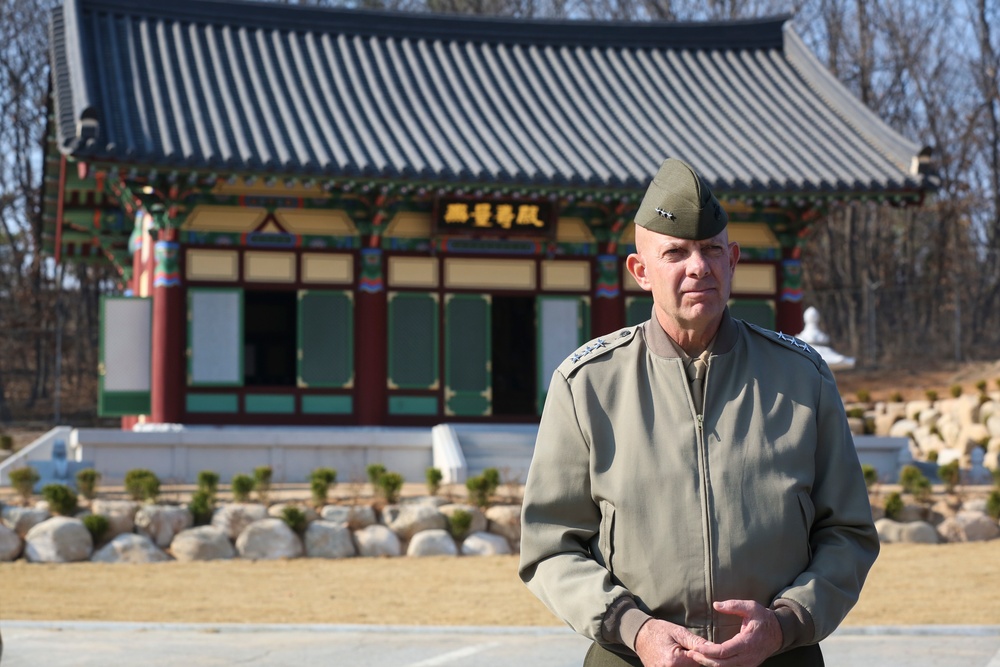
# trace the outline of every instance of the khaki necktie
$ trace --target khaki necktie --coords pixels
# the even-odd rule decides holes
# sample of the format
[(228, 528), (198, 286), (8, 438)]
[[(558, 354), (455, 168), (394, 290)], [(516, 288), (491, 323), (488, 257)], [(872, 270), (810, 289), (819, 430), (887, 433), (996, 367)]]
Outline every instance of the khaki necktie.
[(692, 395), (696, 410), (700, 414), (702, 414), (704, 398), (704, 382), (708, 367), (708, 359), (711, 351), (706, 349), (699, 357), (692, 358), (687, 368)]

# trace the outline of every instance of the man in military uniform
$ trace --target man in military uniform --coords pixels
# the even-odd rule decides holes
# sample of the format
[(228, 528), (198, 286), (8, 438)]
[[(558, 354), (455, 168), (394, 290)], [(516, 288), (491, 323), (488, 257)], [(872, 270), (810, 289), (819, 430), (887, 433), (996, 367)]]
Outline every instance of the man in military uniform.
[(592, 341), (565, 360), (553, 375), (526, 484), (522, 520), (520, 578), (559, 617), (594, 642), (584, 663), (588, 666), (635, 666), (810, 667), (824, 665), (818, 642), (830, 634), (853, 606), (879, 547), (863, 477), (834, 378), (821, 357), (801, 341), (731, 318), (727, 306), (740, 248), (728, 240), (727, 215), (700, 176), (684, 162), (668, 158), (656, 174), (636, 214), (636, 251), (625, 264), (639, 285), (654, 296), (652, 319)]

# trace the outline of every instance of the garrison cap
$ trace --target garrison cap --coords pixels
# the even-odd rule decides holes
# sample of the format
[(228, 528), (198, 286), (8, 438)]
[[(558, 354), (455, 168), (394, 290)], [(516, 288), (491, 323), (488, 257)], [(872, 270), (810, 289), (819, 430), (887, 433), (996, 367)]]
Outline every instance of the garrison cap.
[(648, 188), (634, 218), (636, 224), (656, 232), (674, 237), (692, 240), (701, 240), (713, 237), (724, 229), (728, 222), (728, 216), (703, 179), (687, 163), (675, 158), (668, 158), (663, 163)]

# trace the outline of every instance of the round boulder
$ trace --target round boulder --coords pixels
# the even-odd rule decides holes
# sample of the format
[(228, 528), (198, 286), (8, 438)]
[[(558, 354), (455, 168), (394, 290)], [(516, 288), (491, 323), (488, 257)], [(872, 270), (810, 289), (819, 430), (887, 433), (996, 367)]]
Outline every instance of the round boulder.
[(234, 558), (236, 552), (231, 541), (222, 529), (214, 526), (201, 526), (179, 532), (170, 544), (170, 551), (177, 561), (202, 561), (226, 559)]
[(4, 506), (2, 510), (2, 520), (3, 524), (15, 531), (20, 537), (24, 538), (32, 527), (43, 522), (51, 517), (50, 512), (46, 509), (42, 509), (34, 507), (24, 507)]
[(119, 535), (106, 545), (95, 552), (91, 558), (91, 562), (112, 563), (150, 563), (167, 561), (171, 558), (152, 542), (148, 536), (133, 533)]
[(267, 509), (264, 505), (256, 503), (230, 503), (222, 506), (213, 515), (211, 525), (221, 529), (231, 540), (235, 540), (251, 523), (258, 521), (267, 517)]
[(23, 539), (14, 530), (4, 525), (0, 524), (0, 562), (10, 562), (15, 560), (21, 553), (23, 546)]
[(366, 505), (325, 505), (320, 512), (320, 518), (327, 521), (343, 524), (356, 530), (378, 523), (376, 513), (373, 507)]
[(152, 539), (156, 545), (162, 548), (167, 548), (176, 534), (192, 526), (193, 522), (192, 515), (185, 507), (166, 505), (144, 505), (135, 513), (135, 531)]
[(395, 533), (403, 540), (408, 540), (421, 531), (446, 528), (447, 520), (436, 506), (424, 503), (398, 505), (398, 512), (386, 521), (387, 527)]
[(25, 537), (25, 557), (30, 562), (63, 563), (89, 560), (93, 547), (91, 534), (79, 519), (57, 516), (42, 522), (32, 527)]
[(318, 520), (309, 524), (304, 535), (305, 556), (313, 558), (344, 558), (356, 556), (357, 552), (352, 539), (350, 530), (344, 524), (331, 521)]
[(488, 521), (488, 531), (505, 537), (515, 550), (519, 551), (521, 532), (521, 523), (520, 519), (521, 509), (520, 505), (497, 505), (487, 509), (485, 514)]
[(475, 556), (509, 555), (511, 552), (510, 546), (505, 538), (499, 535), (482, 531), (470, 534), (463, 542), (461, 548), (462, 555)]
[(912, 543), (935, 544), (939, 542), (938, 534), (933, 526), (926, 522), (918, 521), (903, 523), (886, 518), (882, 518), (874, 523), (880, 540), (885, 543)]
[(264, 560), (275, 560), (285, 558), (296, 558), (303, 555), (303, 546), (300, 538), (283, 520), (275, 518), (266, 518), (254, 522), (245, 528), (236, 541), (236, 550), (241, 557), (249, 559)]
[(953, 517), (947, 519), (936, 528), (944, 542), (964, 542), (987, 541), (1000, 537), (1000, 527), (997, 522), (983, 512), (962, 510)]
[(415, 533), (407, 546), (407, 556), (419, 557), (426, 556), (455, 556), (458, 552), (454, 539), (445, 529), (430, 529)]
[(399, 539), (395, 533), (385, 526), (376, 524), (360, 529), (353, 534), (358, 546), (358, 555), (365, 557), (376, 557), (381, 556), (392, 557), (401, 556), (401, 545)]

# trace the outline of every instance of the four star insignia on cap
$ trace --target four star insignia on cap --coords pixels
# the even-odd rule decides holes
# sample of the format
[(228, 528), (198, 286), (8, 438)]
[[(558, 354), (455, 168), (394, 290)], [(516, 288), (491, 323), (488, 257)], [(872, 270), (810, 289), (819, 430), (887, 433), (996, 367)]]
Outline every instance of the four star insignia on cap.
[(661, 217), (667, 218), (671, 220), (676, 220), (676, 216), (673, 212), (664, 210), (660, 207), (656, 207), (655, 212)]
[(810, 347), (805, 343), (794, 337), (789, 335), (782, 332), (778, 332), (777, 335), (779, 339), (801, 349), (806, 351), (810, 351)]
[(572, 355), (570, 358), (575, 363), (584, 357), (599, 349), (604, 348), (607, 344), (602, 338), (598, 338), (593, 345), (588, 345)]

